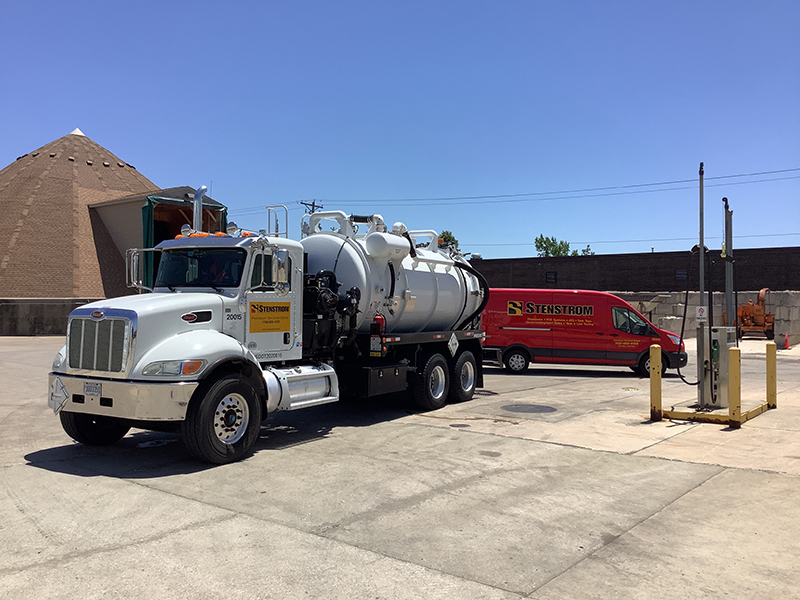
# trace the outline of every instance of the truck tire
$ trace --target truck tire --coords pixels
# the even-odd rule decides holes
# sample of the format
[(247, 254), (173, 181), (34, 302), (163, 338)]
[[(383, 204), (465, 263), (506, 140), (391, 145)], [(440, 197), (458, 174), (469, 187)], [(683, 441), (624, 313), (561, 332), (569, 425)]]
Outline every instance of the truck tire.
[(769, 340), (774, 340), (774, 335), (775, 337), (774, 330), (765, 330), (766, 339)]
[(187, 448), (196, 458), (216, 464), (225, 464), (238, 461), (251, 451), (259, 435), (261, 420), (261, 405), (256, 390), (250, 381), (240, 374), (230, 373), (201, 385), (190, 403), (182, 429), (182, 437)]
[(441, 354), (433, 354), (425, 361), (423, 369), (412, 377), (410, 386), (414, 400), (418, 407), (423, 410), (435, 410), (443, 407), (447, 401), (449, 389), (449, 370), (447, 362)]
[(114, 444), (125, 436), (131, 428), (115, 418), (79, 413), (61, 411), (60, 416), (61, 423), (65, 432), (76, 441), (83, 444), (93, 446), (102, 446)]
[(476, 386), (477, 364), (473, 353), (469, 351), (464, 351), (458, 357), (453, 365), (450, 377), (450, 383), (449, 400), (454, 403), (472, 400)]
[[(639, 374), (647, 378), (651, 377), (650, 376), (650, 356), (648, 351), (641, 357), (638, 367)], [(665, 373), (667, 369), (667, 365), (668, 361), (667, 357), (662, 353), (662, 362), (661, 360), (662, 367), (661, 372), (662, 378)]]
[(517, 374), (525, 372), (527, 370), (529, 363), (529, 357), (523, 350), (517, 349), (511, 349), (503, 357), (503, 362), (506, 370), (511, 373)]

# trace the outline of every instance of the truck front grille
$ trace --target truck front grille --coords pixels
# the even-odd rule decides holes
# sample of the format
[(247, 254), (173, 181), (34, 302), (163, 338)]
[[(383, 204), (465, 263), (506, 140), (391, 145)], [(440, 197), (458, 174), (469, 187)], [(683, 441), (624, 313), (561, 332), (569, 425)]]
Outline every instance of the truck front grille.
[(123, 318), (108, 318), (97, 321), (90, 318), (74, 317), (70, 320), (67, 338), (69, 367), (73, 369), (106, 372), (121, 372), (125, 369), (130, 343), (130, 320)]

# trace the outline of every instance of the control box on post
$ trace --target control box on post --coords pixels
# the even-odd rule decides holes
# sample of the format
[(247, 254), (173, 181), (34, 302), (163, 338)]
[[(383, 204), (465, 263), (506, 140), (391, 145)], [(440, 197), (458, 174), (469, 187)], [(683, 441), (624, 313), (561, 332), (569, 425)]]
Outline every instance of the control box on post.
[(698, 387), (698, 405), (702, 408), (714, 409), (719, 408), (727, 408), (729, 404), (728, 390), (729, 358), (729, 348), (736, 345), (736, 327), (711, 327), (711, 345), (709, 349), (709, 339), (708, 330), (704, 328), (698, 328), (698, 345), (702, 343), (704, 351), (705, 365), (698, 364), (698, 376), (700, 376), (701, 370), (705, 368), (705, 376), (701, 378), (704, 388), (703, 392)]

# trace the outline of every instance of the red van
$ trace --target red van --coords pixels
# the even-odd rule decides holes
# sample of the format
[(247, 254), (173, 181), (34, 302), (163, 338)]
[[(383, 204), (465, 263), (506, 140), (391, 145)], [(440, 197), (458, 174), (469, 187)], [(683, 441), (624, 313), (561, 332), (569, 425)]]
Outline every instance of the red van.
[(649, 349), (652, 344), (659, 344), (662, 349), (662, 368), (678, 368), (687, 365), (685, 346), (677, 335), (657, 328), (621, 298), (604, 292), (579, 290), (529, 289), (511, 289), (495, 288), (490, 290), (489, 302), (482, 315), (482, 327), (486, 334), (483, 357), (500, 361), (510, 373), (524, 372), (530, 362), (596, 365), (616, 365), (627, 366), (649, 377)]

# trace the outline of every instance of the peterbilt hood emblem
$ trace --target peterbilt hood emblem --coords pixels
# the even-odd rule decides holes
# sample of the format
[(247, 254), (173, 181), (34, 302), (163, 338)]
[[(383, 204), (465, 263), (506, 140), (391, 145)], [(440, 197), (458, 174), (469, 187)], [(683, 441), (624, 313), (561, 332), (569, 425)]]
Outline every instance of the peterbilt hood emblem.
[(197, 319), (197, 315), (193, 313), (182, 314), (181, 319), (189, 323), (194, 323)]
[(95, 320), (99, 320), (103, 319), (105, 315), (103, 311), (101, 310), (96, 310), (91, 313), (91, 318)]

